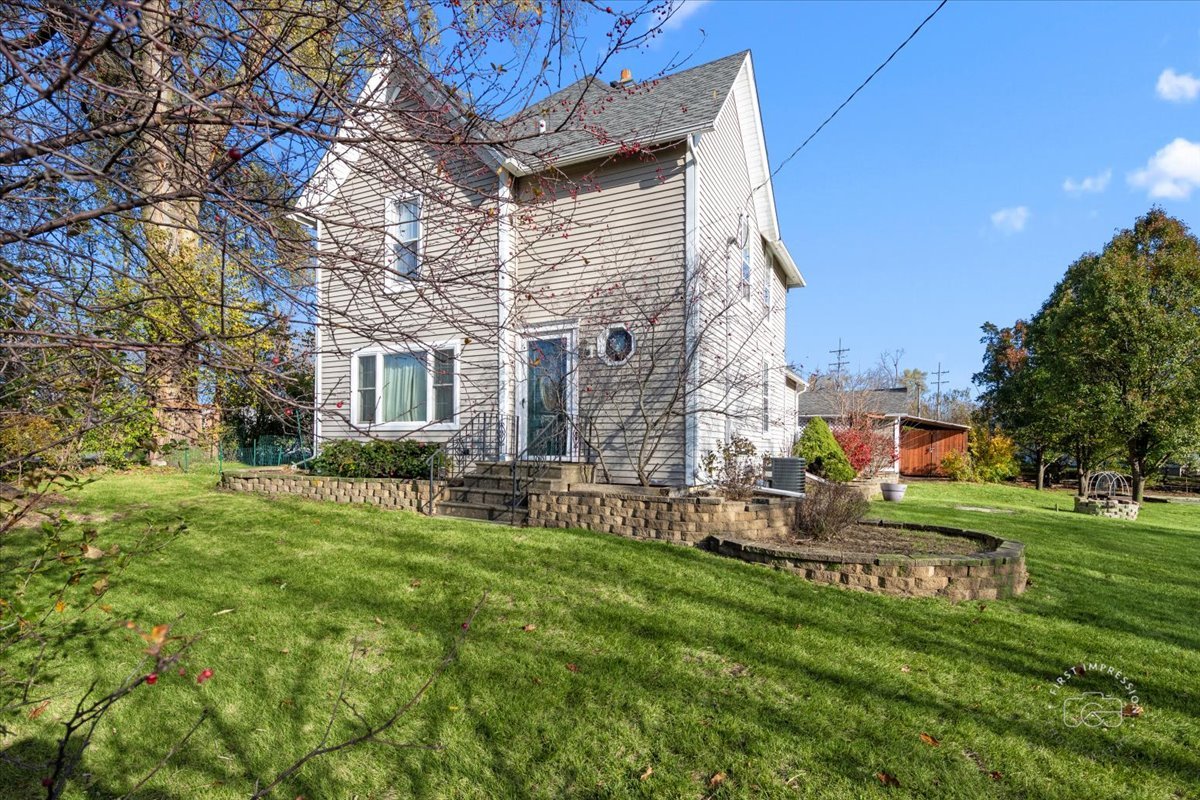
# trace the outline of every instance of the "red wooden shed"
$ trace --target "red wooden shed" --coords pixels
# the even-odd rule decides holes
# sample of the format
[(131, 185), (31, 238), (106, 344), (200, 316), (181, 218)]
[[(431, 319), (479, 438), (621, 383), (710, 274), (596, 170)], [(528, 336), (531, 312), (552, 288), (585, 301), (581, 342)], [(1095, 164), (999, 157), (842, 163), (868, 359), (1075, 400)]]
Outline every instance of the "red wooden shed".
[(968, 450), (968, 438), (969, 426), (955, 423), (903, 415), (899, 421), (901, 426), (900, 445), (900, 473), (905, 476), (932, 476), (941, 474), (940, 465), (945, 456), (952, 452), (959, 452), (966, 457)]

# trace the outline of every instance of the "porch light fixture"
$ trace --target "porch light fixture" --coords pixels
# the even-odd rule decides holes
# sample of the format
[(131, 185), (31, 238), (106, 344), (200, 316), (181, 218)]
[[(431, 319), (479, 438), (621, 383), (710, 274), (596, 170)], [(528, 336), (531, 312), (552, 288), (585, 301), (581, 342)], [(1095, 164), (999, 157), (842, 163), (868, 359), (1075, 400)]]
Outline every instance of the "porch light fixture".
[(598, 343), (598, 349), (604, 361), (610, 365), (619, 365), (627, 362), (636, 350), (636, 342), (633, 333), (624, 325), (611, 326), (602, 334)]

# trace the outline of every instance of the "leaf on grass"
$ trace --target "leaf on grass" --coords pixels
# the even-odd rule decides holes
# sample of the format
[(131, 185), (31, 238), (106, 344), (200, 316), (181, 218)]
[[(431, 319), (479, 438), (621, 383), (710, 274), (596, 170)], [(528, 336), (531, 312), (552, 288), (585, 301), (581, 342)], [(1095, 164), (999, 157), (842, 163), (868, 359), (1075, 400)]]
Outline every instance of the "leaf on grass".
[(280, 650), (281, 654), (290, 654), (290, 649), (286, 648), (284, 648)]
[(536, 677), (532, 677), (532, 683), (536, 685), (542, 685), (542, 682), (540, 678)]
[(83, 553), (83, 557), (90, 560), (97, 560), (101, 558), (105, 555), (102, 550), (90, 544), (83, 544), (82, 546)]
[(733, 677), (739, 677), (747, 673), (750, 668), (744, 664), (736, 663), (728, 670), (728, 674)]
[(933, 736), (922, 731), (919, 735), (921, 741), (930, 746), (935, 747), (940, 746), (940, 741)]
[(723, 771), (719, 771), (710, 778), (708, 785), (711, 789), (720, 786), (726, 781), (727, 777)]
[(1083, 664), (1078, 664), (1073, 667), (1074, 674), (1078, 676), (1082, 676), (1086, 674), (1086, 669)]
[(525, 632), (531, 632), (536, 630), (537, 626), (533, 624), (527, 624), (522, 626), (521, 630)]
[(652, 766), (648, 766), (645, 770), (639, 777), (639, 781), (645, 781), (652, 775), (654, 771)]
[(99, 607), (102, 612), (106, 613), (111, 614), (113, 610), (113, 606), (106, 604), (100, 604)]
[(876, 773), (876, 777), (885, 787), (900, 787), (900, 782), (895, 776), (887, 772), (881, 772)]
[(375, 616), (374, 619), (375, 623), (381, 626), (385, 624), (383, 620), (378, 616)]
[(54, 608), (56, 612), (60, 614), (64, 612), (68, 605), (60, 598), (56, 603)]
[(103, 595), (109, 589), (109, 582), (107, 577), (102, 577), (93, 583), (91, 587), (92, 593), (97, 596)]
[(579, 673), (580, 669), (578, 665), (572, 662), (567, 664), (566, 663), (566, 667), (570, 672), (575, 673)]
[(1143, 714), (1143, 710), (1140, 705), (1129, 703), (1124, 706), (1122, 710), (1122, 717), (1139, 717)]
[(35, 720), (43, 714), (50, 705), (50, 700), (46, 700), (36, 707), (31, 710), (28, 716), (29, 720)]
[(900, 671), (903, 673), (909, 673), (911, 672), (911, 668), (909, 665), (905, 664), (900, 667)]
[(226, 614), (234, 612), (235, 609), (231, 608), (226, 608), (213, 613), (213, 616), (217, 616)]
[(1003, 777), (1002, 773), (998, 771), (989, 771), (989, 777), (994, 781), (1000, 781)]
[(416, 588), (421, 586), (421, 580), (415, 579), (410, 582), (410, 587)]

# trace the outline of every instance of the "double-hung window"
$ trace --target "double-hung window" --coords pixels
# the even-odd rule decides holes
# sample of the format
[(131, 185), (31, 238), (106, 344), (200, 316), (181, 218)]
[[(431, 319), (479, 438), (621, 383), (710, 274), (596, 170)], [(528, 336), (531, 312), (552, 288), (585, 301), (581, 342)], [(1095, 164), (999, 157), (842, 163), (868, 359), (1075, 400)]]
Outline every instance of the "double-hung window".
[(766, 270), (764, 278), (762, 297), (765, 313), (769, 314), (771, 310), (772, 294), (772, 287), (774, 276), (774, 260), (772, 255), (768, 254), (765, 260), (766, 264)]
[(417, 195), (388, 199), (386, 208), (387, 254), (389, 272), (388, 281), (391, 288), (400, 288), (421, 277), (422, 271), (423, 243), (422, 198)]
[(761, 377), (762, 391), (762, 429), (764, 433), (770, 433), (770, 369), (768, 363), (764, 360), (762, 364), (762, 373)]
[(354, 356), (352, 375), (354, 383), (354, 402), (353, 417), (357, 424), (387, 429), (413, 429), (432, 424), (453, 424), (456, 420), (458, 361), (457, 352), (453, 347), (437, 346), (429, 348), (400, 346), (388, 346), (362, 351)]
[(751, 270), (752, 266), (751, 251), (748, 242), (743, 248), (742, 252), (741, 273), (740, 285), (742, 298), (745, 300), (749, 300), (751, 296)]

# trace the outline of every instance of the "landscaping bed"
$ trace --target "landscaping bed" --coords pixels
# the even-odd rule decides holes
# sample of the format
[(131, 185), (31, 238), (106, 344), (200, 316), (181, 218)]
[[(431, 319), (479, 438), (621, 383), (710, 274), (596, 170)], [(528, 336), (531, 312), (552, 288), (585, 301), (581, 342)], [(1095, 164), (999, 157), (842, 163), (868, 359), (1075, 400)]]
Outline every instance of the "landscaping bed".
[(826, 539), (807, 538), (775, 537), (769, 540), (775, 544), (787, 545), (799, 550), (828, 551), (855, 553), (886, 553), (910, 556), (969, 555), (988, 549), (985, 544), (975, 539), (932, 531), (904, 529), (890, 526), (884, 527), (878, 524), (860, 524), (841, 531)]

